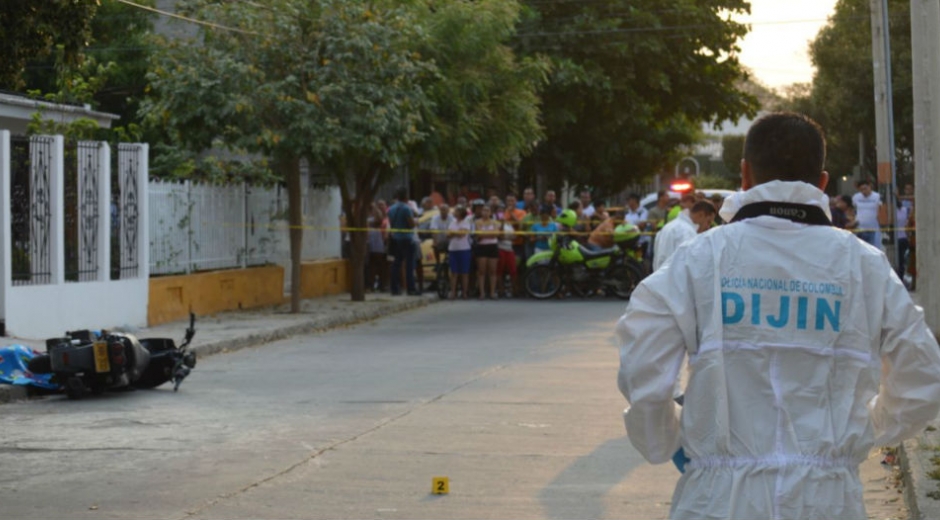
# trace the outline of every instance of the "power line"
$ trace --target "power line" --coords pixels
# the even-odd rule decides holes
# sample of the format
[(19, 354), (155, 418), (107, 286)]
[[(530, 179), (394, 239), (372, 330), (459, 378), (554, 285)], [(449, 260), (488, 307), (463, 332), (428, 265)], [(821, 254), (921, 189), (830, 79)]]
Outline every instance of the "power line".
[(191, 18), (150, 7), (132, 2), (129, 0), (115, 0), (121, 3), (144, 10), (159, 14), (165, 16), (217, 29), (224, 30), (246, 34), (260, 36), (260, 34), (256, 32), (221, 25), (201, 20)]

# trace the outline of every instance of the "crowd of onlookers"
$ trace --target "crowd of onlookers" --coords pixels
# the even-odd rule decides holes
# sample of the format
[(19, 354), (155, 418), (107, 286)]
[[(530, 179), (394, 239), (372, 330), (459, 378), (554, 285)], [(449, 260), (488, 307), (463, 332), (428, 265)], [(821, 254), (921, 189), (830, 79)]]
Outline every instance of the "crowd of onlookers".
[(833, 224), (838, 227), (852, 231), (862, 240), (880, 249), (883, 243), (883, 230), (887, 229), (893, 236), (896, 258), (895, 268), (899, 278), (913, 289), (916, 283), (916, 254), (914, 188), (912, 184), (906, 184), (902, 192), (897, 198), (893, 215), (889, 215), (884, 207), (879, 193), (873, 190), (872, 182), (863, 179), (857, 184), (858, 190), (854, 195), (839, 195), (832, 198), (832, 208)]
[[(425, 268), (433, 261), (434, 269), (445, 260), (450, 273), (450, 286), (440, 293), (452, 298), (469, 297), (468, 287), (475, 286), (479, 299), (517, 296), (522, 294), (519, 281), (527, 259), (537, 253), (549, 250), (551, 235), (565, 232), (590, 250), (614, 247), (614, 228), (622, 223), (634, 224), (642, 235), (637, 244), (640, 256), (649, 270), (658, 269), (682, 242), (723, 222), (718, 214), (724, 197), (717, 193), (708, 198), (703, 192), (689, 192), (676, 200), (669, 191), (660, 191), (655, 204), (648, 209), (640, 206), (640, 195), (630, 193), (623, 208), (608, 208), (603, 200), (593, 200), (591, 191), (583, 191), (564, 208), (558, 203), (556, 193), (550, 189), (537, 198), (534, 188), (526, 188), (519, 199), (514, 192), (504, 196), (492, 195), (487, 199), (471, 194), (460, 194), (449, 203), (440, 197), (427, 196), (416, 202), (408, 198), (406, 189), (400, 188), (391, 205), (380, 199), (373, 204), (368, 223), (368, 258), (363, 276), (367, 290), (418, 295), (425, 285)], [(856, 233), (860, 239), (880, 247), (882, 227), (879, 222), (880, 198), (868, 181), (862, 181), (855, 196), (840, 195), (832, 198), (833, 225)], [(914, 224), (913, 187), (908, 184), (896, 207), (894, 237), (898, 250), (898, 276), (914, 275)]]
[[(429, 196), (417, 202), (408, 199), (406, 190), (399, 189), (392, 204), (380, 199), (374, 203), (368, 222), (368, 259), (364, 273), (366, 290), (383, 291), (388, 290), (393, 294), (420, 294), (424, 285), (425, 268), (430, 259), (422, 252), (422, 242), (430, 242), (435, 267), (446, 258), (450, 274), (449, 298), (469, 297), (469, 291), (457, 291), (475, 284), (479, 299), (509, 297), (521, 294), (519, 280), (527, 259), (537, 253), (549, 250), (551, 235), (560, 232), (568, 233), (587, 248), (598, 250), (614, 247), (614, 227), (624, 221), (637, 226), (637, 230), (651, 233), (662, 230), (666, 222), (689, 213), (694, 216), (705, 214), (701, 226), (710, 226), (717, 220), (715, 204), (720, 205), (720, 199), (707, 199), (700, 193), (688, 195), (677, 203), (666, 191), (660, 192), (656, 205), (649, 210), (641, 207), (639, 195), (630, 194), (624, 208), (608, 208), (604, 201), (592, 199), (591, 191), (583, 191), (564, 208), (558, 203), (556, 193), (550, 189), (538, 198), (533, 188), (526, 188), (519, 199), (513, 192), (504, 196), (492, 195), (487, 199), (462, 195), (456, 197), (453, 205)], [(639, 242), (643, 257), (650, 261), (654, 257), (651, 236), (644, 236)], [(705, 212), (693, 211), (696, 204), (704, 205)], [(680, 214), (681, 209), (691, 210)]]

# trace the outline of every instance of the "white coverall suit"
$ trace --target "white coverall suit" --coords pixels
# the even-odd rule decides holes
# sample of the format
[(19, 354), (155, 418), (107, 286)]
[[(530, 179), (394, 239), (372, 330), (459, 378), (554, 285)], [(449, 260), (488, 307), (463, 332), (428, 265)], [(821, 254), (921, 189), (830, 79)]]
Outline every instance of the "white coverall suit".
[[(619, 388), (630, 403), (624, 418), (631, 443), (653, 464), (668, 462), (681, 445), (690, 461), (676, 485), (670, 513), (672, 519), (866, 519), (858, 468), (874, 445), (892, 445), (916, 433), (940, 411), (940, 351), (922, 316), (882, 253), (847, 232), (828, 226), (814, 226), (765, 215), (713, 229), (680, 246), (667, 265), (641, 282), (616, 328), (621, 342)], [(764, 200), (820, 206), (828, 214), (828, 197), (807, 183), (773, 181), (727, 198), (720, 213), (728, 223), (743, 205)], [(687, 354), (690, 372), (682, 408), (673, 402), (673, 386)]]
[(658, 270), (685, 241), (695, 237), (697, 233), (697, 226), (691, 219), (689, 209), (683, 209), (675, 219), (664, 226), (654, 237), (653, 262), (653, 271)]

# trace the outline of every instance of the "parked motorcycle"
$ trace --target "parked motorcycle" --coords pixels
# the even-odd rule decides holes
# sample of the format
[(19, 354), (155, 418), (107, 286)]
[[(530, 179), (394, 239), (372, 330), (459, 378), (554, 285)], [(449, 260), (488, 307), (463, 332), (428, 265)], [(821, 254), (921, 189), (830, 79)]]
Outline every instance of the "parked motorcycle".
[(592, 250), (581, 245), (569, 235), (554, 235), (549, 240), (550, 250), (535, 254), (527, 262), (527, 273), (524, 281), (525, 289), (530, 296), (537, 299), (547, 299), (556, 296), (565, 285), (575, 294), (582, 297), (589, 297), (601, 292), (624, 299), (629, 299), (634, 289), (644, 277), (643, 264), (636, 258), (637, 244), (641, 235), (635, 225), (625, 223), (614, 229), (614, 247), (609, 249)]
[(172, 338), (147, 338), (139, 339), (130, 334), (113, 332), (84, 330), (68, 332), (62, 338), (51, 338), (46, 341), (47, 353), (33, 358), (28, 365), (29, 370), (38, 374), (51, 373), (53, 382), (62, 386), (70, 399), (80, 399), (88, 393), (99, 394), (105, 391), (135, 388), (153, 388), (172, 380), (175, 392), (196, 365), (196, 354), (187, 348), (195, 333), (195, 316), (191, 312), (189, 325), (183, 342), (178, 348)]

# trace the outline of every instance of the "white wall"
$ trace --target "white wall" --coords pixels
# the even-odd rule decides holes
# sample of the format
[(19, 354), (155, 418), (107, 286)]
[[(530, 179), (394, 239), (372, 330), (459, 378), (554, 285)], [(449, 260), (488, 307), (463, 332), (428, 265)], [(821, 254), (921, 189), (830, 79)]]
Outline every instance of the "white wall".
[(67, 330), (123, 327), (140, 328), (147, 326), (147, 310), (149, 278), (132, 279), (98, 282), (67, 283), (63, 285), (16, 286), (9, 288), (6, 311), (7, 336), (37, 339), (60, 336)]
[[(304, 203), (304, 220), (305, 230), (303, 240), (303, 256), (304, 260), (335, 258), (339, 258), (341, 254), (341, 237), (339, 217), (342, 212), (341, 196), (338, 186), (324, 189), (311, 189), (306, 193)], [(287, 246), (289, 250), (289, 241)]]

